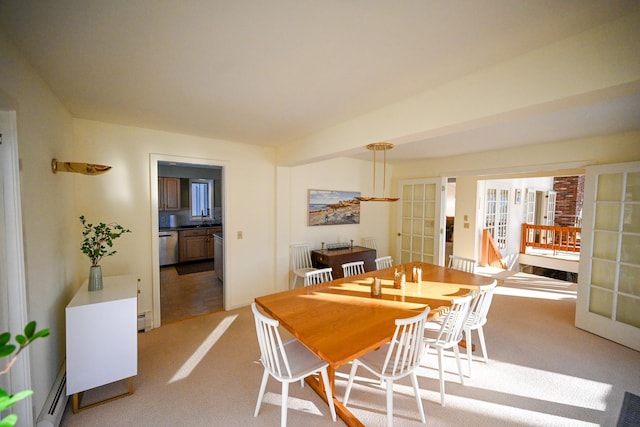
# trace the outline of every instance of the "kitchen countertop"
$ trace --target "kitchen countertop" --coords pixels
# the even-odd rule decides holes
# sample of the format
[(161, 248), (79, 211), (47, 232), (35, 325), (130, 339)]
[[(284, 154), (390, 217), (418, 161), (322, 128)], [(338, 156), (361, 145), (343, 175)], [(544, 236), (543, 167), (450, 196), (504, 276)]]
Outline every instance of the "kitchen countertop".
[(194, 230), (200, 229), (217, 228), (222, 227), (222, 224), (211, 224), (209, 225), (196, 226), (190, 225), (186, 225), (174, 227), (161, 227), (160, 226), (159, 231), (174, 231), (189, 230), (196, 229)]

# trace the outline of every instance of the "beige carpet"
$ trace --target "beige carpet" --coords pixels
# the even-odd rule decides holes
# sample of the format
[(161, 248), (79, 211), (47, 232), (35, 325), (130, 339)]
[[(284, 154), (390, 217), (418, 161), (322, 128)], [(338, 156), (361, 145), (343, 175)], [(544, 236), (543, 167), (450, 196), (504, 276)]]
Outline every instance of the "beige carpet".
[[(488, 364), (474, 361), (472, 377), (459, 385), (452, 358), (447, 358), (446, 408), (440, 406), (435, 354), (427, 355), (428, 367), (420, 368), (419, 379), (428, 426), (616, 426), (625, 391), (640, 395), (640, 353), (575, 328), (573, 322), (575, 307), (575, 284), (519, 273), (511, 277), (502, 276), (504, 283), (497, 288), (485, 333), (490, 360)], [(280, 424), (280, 384), (270, 380), (261, 412), (256, 419), (253, 415), (262, 369), (257, 360), (258, 352), (252, 316), (248, 307), (239, 310), (218, 313), (168, 325), (139, 335), (139, 373), (136, 379), (134, 395), (74, 414), (68, 406), (62, 421), (63, 426), (275, 426)], [(290, 426), (325, 426), (345, 425), (340, 421), (332, 423), (325, 403), (308, 387), (303, 387), (291, 385), (288, 416)], [(354, 385), (349, 406), (367, 427), (385, 425), (385, 394), (378, 383), (360, 381)], [(394, 391), (395, 426), (421, 426), (409, 381), (401, 381)], [(122, 383), (87, 392), (85, 402), (117, 391)], [(342, 368), (336, 383), (338, 396), (343, 397), (348, 366)], [(466, 359), (462, 367), (466, 373)]]

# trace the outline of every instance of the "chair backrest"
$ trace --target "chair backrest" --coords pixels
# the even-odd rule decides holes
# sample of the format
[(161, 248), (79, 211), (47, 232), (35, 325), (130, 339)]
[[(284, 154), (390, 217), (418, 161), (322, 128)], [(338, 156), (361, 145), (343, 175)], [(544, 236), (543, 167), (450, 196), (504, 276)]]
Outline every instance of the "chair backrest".
[(292, 375), (288, 360), (279, 331), (279, 322), (266, 316), (257, 310), (255, 301), (251, 306), (255, 321), (256, 331), (261, 354), (260, 360), (264, 367), (270, 374), (276, 378), (291, 378)]
[(393, 265), (393, 260), (391, 256), (384, 256), (375, 259), (376, 267), (377, 270), (379, 270), (392, 267)]
[(305, 273), (304, 280), (304, 286), (309, 286), (325, 282), (332, 281), (333, 279), (332, 272), (332, 268), (327, 268), (319, 269)]
[(497, 284), (496, 279), (492, 284), (479, 286), (479, 289), (476, 293), (471, 303), (468, 321), (466, 325), (467, 327), (480, 326), (486, 323), (487, 315), (491, 304), (494, 291)]
[(406, 375), (418, 366), (423, 355), (424, 347), (423, 337), (426, 317), (431, 309), (427, 306), (425, 310), (418, 315), (408, 318), (395, 320), (396, 328), (392, 339), (389, 345), (386, 357), (382, 367), (381, 373), (387, 377), (398, 378)]
[(445, 346), (458, 343), (461, 341), (464, 330), (465, 323), (468, 316), (471, 302), (474, 294), (452, 300), (452, 304), (449, 310), (446, 314), (436, 340), (437, 344)]
[(344, 278), (356, 275), (365, 273), (364, 266), (364, 261), (354, 261), (356, 262), (351, 262), (342, 264), (343, 274)]
[(454, 269), (463, 271), (471, 273), (475, 273), (476, 260), (462, 257), (458, 256), (450, 255), (449, 260), (448, 267)]
[(307, 244), (290, 244), (292, 269), (294, 270), (302, 268), (311, 268), (312, 266), (311, 258), (309, 248)]
[(377, 249), (376, 244), (376, 238), (374, 237), (363, 237), (362, 240), (362, 245), (367, 248), (373, 249)]

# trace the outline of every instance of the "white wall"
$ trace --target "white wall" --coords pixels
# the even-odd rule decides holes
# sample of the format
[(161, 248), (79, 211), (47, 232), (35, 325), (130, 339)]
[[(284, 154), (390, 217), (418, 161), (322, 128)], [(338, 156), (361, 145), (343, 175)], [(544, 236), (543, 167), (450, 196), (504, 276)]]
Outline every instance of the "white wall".
[[(78, 240), (73, 238), (75, 229), (72, 215), (75, 178), (72, 174), (53, 174), (51, 170), (51, 159), (72, 160), (73, 127), (71, 117), (46, 85), (2, 34), (0, 35), (0, 109), (15, 109), (17, 118), (18, 148), (21, 169), (20, 182), (26, 275), (27, 306), (28, 318), (37, 322), (39, 328), (50, 327), (51, 335), (34, 343), (30, 348), (34, 419), (40, 410), (64, 359), (64, 308), (74, 292), (75, 257), (71, 255), (79, 250)], [(11, 331), (13, 335), (22, 331)]]
[[(390, 202), (362, 202), (360, 206), (361, 214), (361, 224), (347, 225), (307, 226), (308, 189), (358, 191), (364, 196), (372, 195), (373, 187), (372, 179), (373, 169), (372, 162), (343, 158), (339, 158), (290, 168), (288, 179), (289, 183), (289, 241), (281, 243), (288, 248), (288, 244), (307, 242), (313, 250), (321, 247), (321, 242), (329, 243), (346, 242), (353, 240), (354, 245), (360, 245), (362, 237), (374, 236), (377, 240), (377, 254), (382, 255), (389, 255), (389, 234), (387, 229), (390, 222)], [(388, 173), (392, 169), (388, 166)]]
[[(158, 237), (152, 219), (157, 213), (157, 195), (152, 190), (152, 183), (157, 182), (150, 172), (150, 155), (154, 154), (184, 158), (207, 160), (224, 167), (225, 291), (225, 309), (231, 309), (247, 305), (257, 296), (271, 292), (274, 287), (275, 207), (275, 180), (274, 149), (164, 132), (77, 119), (75, 123), (76, 134), (75, 145), (76, 156), (91, 162), (110, 165), (112, 169), (107, 173), (82, 180), (77, 187), (78, 206), (75, 216), (82, 214), (95, 221), (116, 221), (134, 232), (124, 236), (114, 244), (118, 254), (103, 261), (103, 274), (110, 275), (129, 273), (140, 277), (139, 311), (152, 310), (152, 293), (155, 255), (152, 249)], [(88, 259), (77, 273), (78, 277), (85, 277), (89, 268)], [(243, 231), (243, 240), (235, 238), (238, 231)]]

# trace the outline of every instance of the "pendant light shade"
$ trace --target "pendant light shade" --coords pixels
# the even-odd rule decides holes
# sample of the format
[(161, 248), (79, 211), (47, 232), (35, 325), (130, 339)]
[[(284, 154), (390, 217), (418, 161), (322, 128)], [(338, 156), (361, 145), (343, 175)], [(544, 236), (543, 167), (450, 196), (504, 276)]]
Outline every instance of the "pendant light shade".
[[(357, 198), (361, 201), (385, 201), (390, 202), (400, 200), (397, 198), (385, 197), (386, 191), (386, 151), (393, 148), (393, 144), (389, 142), (379, 142), (370, 144), (365, 147), (373, 152), (373, 196), (365, 196)], [(383, 151), (383, 188), (381, 197), (376, 196), (376, 153), (379, 151)]]

